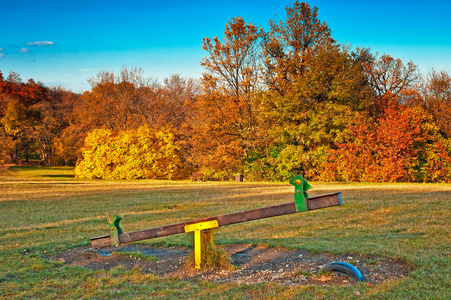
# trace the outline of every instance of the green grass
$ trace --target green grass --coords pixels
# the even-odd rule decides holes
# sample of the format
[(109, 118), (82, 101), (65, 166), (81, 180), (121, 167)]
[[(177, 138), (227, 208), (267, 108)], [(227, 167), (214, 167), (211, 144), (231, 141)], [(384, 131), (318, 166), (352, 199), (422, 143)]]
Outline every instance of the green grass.
[(75, 175), (72, 167), (48, 167), (40, 166), (42, 167), (30, 166), (23, 166), (19, 167), (10, 167), (8, 174), (11, 179), (20, 180), (37, 180), (48, 181), (74, 179)]
[[(150, 297), (157, 299), (243, 299), (247, 298), (278, 299), (362, 299), (366, 298), (389, 299), (448, 299), (451, 288), (450, 274), (451, 232), (451, 184), (408, 184), (326, 183), (312, 182), (311, 196), (342, 190), (344, 206), (215, 228), (215, 244), (239, 243), (264, 244), (309, 250), (314, 252), (374, 254), (406, 259), (415, 268), (408, 277), (372, 286), (363, 283), (352, 286), (283, 286), (273, 283), (251, 285), (219, 284), (203, 281), (185, 281), (178, 278), (165, 279), (146, 274), (137, 269), (128, 271), (121, 267), (106, 271), (93, 271), (85, 268), (69, 266), (49, 259), (55, 252), (89, 245), (89, 238), (109, 233), (106, 217), (115, 212), (123, 215), (122, 226), (126, 232), (193, 219), (289, 202), (293, 200), (293, 188), (287, 183), (260, 183), (161, 181), (86, 181), (74, 179), (71, 168), (21, 167), (11, 169), (0, 177), (0, 299), (146, 299)], [(170, 246), (175, 245), (191, 247), (191, 236), (183, 234), (139, 242), (154, 246)]]

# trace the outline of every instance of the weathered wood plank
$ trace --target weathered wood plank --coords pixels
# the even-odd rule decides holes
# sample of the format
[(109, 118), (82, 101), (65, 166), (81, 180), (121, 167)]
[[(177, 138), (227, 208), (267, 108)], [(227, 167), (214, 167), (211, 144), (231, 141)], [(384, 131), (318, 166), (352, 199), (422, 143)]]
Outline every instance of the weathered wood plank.
[[(215, 220), (218, 221), (219, 226), (223, 226), (233, 224), (272, 217), (290, 214), (297, 212), (295, 202), (290, 202), (288, 203), (249, 210), (212, 217), (200, 219), (174, 224), (147, 229), (143, 230), (120, 234), (119, 239), (121, 243), (126, 243), (177, 234), (186, 232), (184, 230), (185, 225)], [(307, 198), (307, 204), (308, 210), (312, 210), (340, 205), (342, 204), (340, 192), (324, 195), (311, 197)], [(92, 247), (97, 248), (106, 247), (111, 245), (111, 241), (110, 236), (102, 236), (91, 239)]]
[(310, 197), (306, 199), (307, 201), (307, 206), (309, 211), (312, 210), (324, 208), (333, 206), (337, 206), (342, 204), (341, 192), (336, 192), (338, 193), (333, 193), (317, 196)]

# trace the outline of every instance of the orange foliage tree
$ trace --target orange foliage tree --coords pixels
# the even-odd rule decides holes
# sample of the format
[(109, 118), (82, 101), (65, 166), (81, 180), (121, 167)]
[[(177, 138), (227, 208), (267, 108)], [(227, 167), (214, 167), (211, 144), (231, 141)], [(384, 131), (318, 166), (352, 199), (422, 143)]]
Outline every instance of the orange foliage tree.
[(11, 72), (5, 81), (0, 72), (0, 121), (2, 136), (0, 143), (5, 151), (3, 151), (3, 160), (8, 162), (19, 163), (20, 156), (24, 156), (26, 163), (28, 163), (29, 155), (34, 152), (39, 153), (43, 162), (48, 165), (52, 162), (50, 160), (52, 147), (48, 148), (46, 144), (41, 144), (39, 138), (43, 135), (39, 127), (42, 121), (45, 110), (41, 108), (43, 103), (49, 100), (48, 89), (30, 78), (25, 84), (17, 73)]
[(330, 150), (330, 155), (327, 161), (324, 162), (323, 166), (319, 168), (319, 173), (317, 178), (328, 181), (370, 181), (373, 179), (369, 177), (373, 173), (374, 163), (373, 153), (374, 153), (373, 147), (375, 143), (375, 133), (370, 120), (366, 120), (359, 116), (347, 127), (346, 134), (343, 142), (336, 144), (338, 149), (334, 150)]
[(63, 131), (61, 137), (58, 141), (58, 150), (61, 155), (67, 157), (69, 152), (73, 155), (69, 158), (74, 159), (74, 154), (77, 159), (82, 159), (81, 149), (85, 138), (90, 131), (100, 128), (107, 129), (117, 132), (137, 128), (146, 125), (151, 128), (159, 129), (171, 125), (178, 136), (184, 136), (181, 128), (190, 111), (185, 103), (192, 103), (197, 95), (198, 86), (194, 80), (182, 78), (178, 75), (173, 75), (164, 80), (164, 85), (144, 76), (144, 72), (137, 68), (128, 69), (123, 67), (119, 74), (103, 71), (89, 81), (92, 86), (91, 90), (83, 93), (74, 108), (73, 112), (70, 117), (70, 126)]
[(320, 178), (327, 180), (390, 182), (405, 181), (425, 181), (438, 182), (451, 180), (451, 161), (443, 139), (440, 135), (430, 116), (425, 113), (420, 107), (405, 107), (393, 104), (385, 108), (382, 115), (373, 122), (366, 122), (360, 118), (348, 127), (348, 132), (346, 142), (337, 145), (338, 149), (330, 151), (329, 161), (323, 167)]
[(293, 4), (286, 7), (286, 22), (271, 20), (270, 25), (271, 31), (265, 36), (264, 45), (265, 67), (265, 77), (266, 83), (270, 89), (283, 96), (288, 94), (291, 90), (298, 77), (304, 74), (308, 69), (308, 64), (311, 59), (322, 47), (335, 42), (331, 37), (331, 31), (325, 22), (321, 22), (318, 18), (318, 7), (311, 8), (308, 3), (295, 1)]
[(434, 116), (434, 120), (442, 133), (447, 137), (451, 139), (451, 77), (447, 72), (443, 71), (439, 72), (433, 70), (428, 74), (424, 94), (427, 110)]
[(376, 137), (374, 147), (375, 153), (374, 157), (378, 167), (374, 171), (374, 181), (390, 182), (403, 181), (415, 181), (417, 176), (419, 151), (426, 142), (427, 137), (421, 128), (425, 120), (423, 115), (419, 108), (404, 108), (393, 105), (386, 107), (383, 114), (378, 120), (378, 126), (375, 128), (376, 132)]
[(216, 37), (212, 39), (206, 37), (203, 42), (203, 49), (207, 51), (210, 56), (203, 58), (202, 65), (206, 68), (201, 81), (203, 89), (201, 94), (194, 105), (195, 114), (192, 115), (189, 124), (192, 130), (192, 137), (191, 142), (193, 154), (193, 162), (199, 167), (204, 168), (204, 172), (211, 173), (213, 177), (230, 177), (234, 172), (238, 172), (248, 149), (254, 147), (255, 141), (258, 136), (256, 132), (258, 122), (255, 105), (253, 98), (259, 85), (259, 40), (263, 32), (252, 24), (248, 24), (241, 18), (234, 18), (227, 24), (222, 41)]
[[(416, 89), (420, 74), (419, 73), (418, 68), (411, 60), (405, 65), (400, 58), (396, 59), (389, 55), (385, 54), (378, 59), (375, 59), (362, 63), (367, 76), (369, 85), (374, 92), (372, 105), (369, 111), (371, 115), (376, 116), (384, 111), (385, 107), (391, 104), (386, 101), (400, 101), (404, 98), (400, 96), (408, 91)], [(396, 97), (389, 96), (391, 95)]]

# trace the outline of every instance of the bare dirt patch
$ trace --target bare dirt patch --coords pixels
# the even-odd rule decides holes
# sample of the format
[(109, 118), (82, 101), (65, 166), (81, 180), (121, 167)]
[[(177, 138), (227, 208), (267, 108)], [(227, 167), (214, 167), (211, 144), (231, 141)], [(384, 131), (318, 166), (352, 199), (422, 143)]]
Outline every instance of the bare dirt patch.
[(159, 277), (177, 277), (188, 280), (199, 279), (222, 283), (232, 282), (242, 284), (251, 284), (265, 282), (275, 282), (285, 285), (321, 285), (330, 284), (347, 285), (353, 283), (352, 279), (337, 273), (333, 274), (320, 272), (323, 265), (336, 261), (342, 261), (350, 263), (359, 269), (368, 284), (378, 284), (388, 280), (398, 279), (407, 276), (413, 268), (409, 264), (401, 260), (389, 257), (367, 256), (356, 254), (343, 254), (338, 256), (327, 254), (313, 254), (309, 251), (267, 247), (263, 245), (255, 246), (248, 244), (223, 245), (218, 248), (226, 251), (231, 255), (232, 263), (236, 267), (229, 270), (196, 270), (187, 266), (188, 257), (192, 251), (185, 248), (155, 248), (137, 244), (106, 248), (102, 249), (107, 255), (116, 252), (139, 253), (157, 257), (159, 261), (153, 261), (121, 255), (109, 255), (103, 256), (86, 248), (80, 248), (58, 253), (51, 259), (63, 261), (69, 265), (77, 265), (96, 270), (107, 270), (121, 265), (128, 270), (136, 268)]

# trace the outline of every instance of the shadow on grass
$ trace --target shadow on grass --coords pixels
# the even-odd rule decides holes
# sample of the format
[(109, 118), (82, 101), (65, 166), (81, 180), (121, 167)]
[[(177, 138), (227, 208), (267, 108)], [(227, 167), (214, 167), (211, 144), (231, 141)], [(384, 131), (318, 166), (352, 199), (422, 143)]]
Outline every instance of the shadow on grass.
[(54, 178), (65, 178), (74, 179), (75, 177), (75, 175), (41, 175), (41, 177)]

